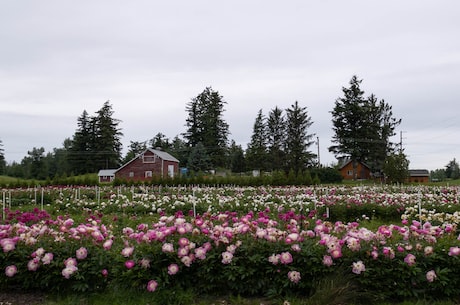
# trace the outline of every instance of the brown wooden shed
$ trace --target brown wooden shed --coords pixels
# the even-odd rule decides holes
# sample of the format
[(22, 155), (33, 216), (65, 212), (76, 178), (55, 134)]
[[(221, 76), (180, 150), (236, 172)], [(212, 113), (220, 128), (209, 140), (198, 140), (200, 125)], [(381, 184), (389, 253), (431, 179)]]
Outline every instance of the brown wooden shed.
[(352, 160), (348, 160), (347, 159), (339, 169), (340, 172), (344, 180), (352, 180), (355, 178), (358, 180), (366, 180), (371, 178), (371, 173), (370, 169), (365, 163), (358, 161), (357, 160), (356, 169), (356, 177), (353, 177), (353, 164)]
[(429, 182), (430, 174), (428, 170), (424, 169), (411, 169), (413, 170), (409, 170), (409, 179), (408, 177), (409, 182), (414, 183), (425, 183)]

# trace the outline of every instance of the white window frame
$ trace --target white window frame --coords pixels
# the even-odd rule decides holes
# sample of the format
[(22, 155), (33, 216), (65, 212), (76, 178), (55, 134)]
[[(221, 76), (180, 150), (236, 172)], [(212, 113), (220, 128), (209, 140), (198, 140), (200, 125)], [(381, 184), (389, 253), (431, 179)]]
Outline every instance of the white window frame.
[(157, 156), (155, 155), (143, 155), (143, 163), (155, 163), (157, 160)]

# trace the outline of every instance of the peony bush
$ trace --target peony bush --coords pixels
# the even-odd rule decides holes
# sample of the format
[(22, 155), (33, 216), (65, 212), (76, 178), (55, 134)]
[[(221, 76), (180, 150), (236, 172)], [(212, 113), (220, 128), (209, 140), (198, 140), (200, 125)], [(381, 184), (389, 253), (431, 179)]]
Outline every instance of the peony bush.
[[(154, 293), (159, 291), (190, 290), (200, 293), (263, 296), (298, 295), (310, 296), (322, 279), (346, 274), (362, 291), (384, 299), (411, 297), (449, 298), (460, 296), (460, 245), (456, 215), (447, 211), (458, 204), (457, 189), (413, 188), (391, 190), (374, 187), (344, 188), (201, 188), (154, 190), (139, 190), (124, 194), (116, 189), (108, 189), (103, 201), (76, 196), (74, 189), (67, 198), (63, 189), (55, 202), (45, 206), (46, 211), (36, 208), (29, 211), (7, 210), (0, 229), (1, 288), (8, 289), (17, 287), (53, 291), (101, 291), (118, 287), (140, 289)], [(379, 220), (385, 209), (390, 209), (394, 222), (368, 228), (370, 218)], [(354, 221), (336, 220), (342, 210), (350, 210), (348, 216)], [(360, 214), (364, 208), (370, 211), (367, 215)], [(447, 207), (441, 214), (434, 210)], [(371, 209), (383, 210), (379, 214)]]

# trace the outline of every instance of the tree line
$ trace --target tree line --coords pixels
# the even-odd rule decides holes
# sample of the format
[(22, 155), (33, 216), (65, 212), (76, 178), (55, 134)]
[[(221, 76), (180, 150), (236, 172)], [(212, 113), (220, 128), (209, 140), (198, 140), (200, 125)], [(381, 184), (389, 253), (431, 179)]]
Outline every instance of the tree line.
[[(77, 120), (76, 132), (70, 137), (65, 139), (61, 148), (54, 148), (52, 152), (45, 153), (44, 148), (32, 148), (21, 161), (9, 164), (5, 163), (3, 146), (0, 140), (0, 173), (19, 178), (42, 179), (90, 173), (94, 173), (101, 169), (117, 168), (148, 148), (161, 148), (179, 159), (181, 167), (186, 167), (191, 173), (203, 172), (213, 169), (229, 170), (235, 173), (257, 170), (261, 172), (271, 172), (278, 171), (297, 174), (313, 168), (321, 168), (316, 154), (311, 151), (311, 147), (315, 142), (315, 134), (310, 131), (313, 121), (307, 110), (296, 101), (286, 109), (282, 109), (277, 106), (264, 114), (263, 108), (259, 110), (254, 121), (251, 137), (246, 149), (229, 138), (229, 126), (224, 119), (226, 101), (219, 92), (208, 87), (186, 104), (187, 117), (185, 123), (186, 130), (172, 139), (160, 132), (145, 141), (130, 141), (126, 155), (122, 156), (122, 130), (119, 125), (121, 121), (113, 117), (114, 112), (110, 101), (106, 101), (100, 110), (91, 116), (85, 110)], [(342, 87), (343, 95), (336, 99), (334, 107), (331, 111), (333, 130), (332, 146), (328, 148), (338, 160), (338, 165), (350, 159), (355, 166), (358, 162), (364, 162), (370, 167), (375, 177), (385, 177), (393, 181), (397, 181), (406, 175), (409, 163), (402, 148), (390, 141), (402, 119), (394, 118), (391, 105), (372, 94), (366, 97), (360, 87), (362, 81), (356, 76), (352, 76), (348, 87)]]

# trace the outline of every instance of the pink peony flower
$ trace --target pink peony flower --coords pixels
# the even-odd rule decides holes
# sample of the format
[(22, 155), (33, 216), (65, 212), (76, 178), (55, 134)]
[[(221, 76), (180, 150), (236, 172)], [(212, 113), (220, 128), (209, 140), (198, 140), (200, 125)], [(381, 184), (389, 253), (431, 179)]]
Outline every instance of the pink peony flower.
[(106, 250), (110, 250), (112, 246), (113, 242), (113, 240), (111, 239), (106, 240), (103, 244), (103, 248)]
[(360, 274), (366, 270), (365, 267), (364, 263), (361, 261), (357, 261), (359, 262), (354, 262), (352, 265), (352, 272), (356, 274)]
[(88, 252), (86, 248), (84, 247), (82, 247), (76, 250), (76, 257), (78, 260), (82, 260), (86, 258), (88, 254)]
[(183, 237), (179, 239), (178, 243), (180, 247), (184, 247), (188, 246), (190, 242), (187, 238)]
[(38, 248), (37, 250), (32, 253), (31, 257), (33, 258), (37, 257), (41, 258), (44, 255), (45, 251), (43, 248)]
[(404, 262), (410, 266), (414, 265), (416, 263), (416, 259), (415, 255), (409, 253), (409, 255), (408, 253), (404, 259)]
[(165, 253), (170, 253), (174, 252), (174, 248), (173, 244), (169, 243), (164, 243), (162, 246), (162, 251)]
[(42, 261), (42, 262), (45, 266), (46, 265), (50, 264), (54, 257), (53, 253), (47, 253), (43, 256)]
[(324, 255), (323, 258), (323, 263), (324, 265), (329, 267), (333, 265), (333, 260), (331, 256), (329, 255)]
[(10, 265), (5, 268), (5, 275), (8, 277), (13, 277), (17, 272), (18, 271), (16, 266), (14, 265)]
[(433, 255), (433, 247), (431, 246), (426, 246), (424, 249), (424, 254), (427, 256), (431, 255), (432, 253)]
[(16, 242), (12, 239), (10, 238), (0, 239), (0, 245), (3, 249), (4, 253), (5, 252), (13, 251), (15, 248)]
[(181, 261), (185, 266), (190, 267), (194, 259), (194, 256), (192, 255), (186, 255), (188, 256), (183, 256), (181, 259)]
[(292, 250), (296, 252), (300, 252), (301, 250), (301, 248), (299, 244), (293, 244), (291, 247)]
[(338, 248), (333, 250), (330, 253), (331, 257), (335, 259), (342, 257), (342, 254), (341, 249)]
[(225, 264), (229, 264), (231, 263), (233, 258), (233, 254), (230, 252), (226, 251), (222, 253), (222, 263)]
[(134, 251), (134, 247), (126, 247), (124, 248), (123, 248), (121, 252), (122, 256), (126, 257), (130, 257), (133, 253)]
[(433, 282), (437, 277), (437, 276), (434, 270), (431, 270), (426, 273), (426, 278), (428, 282)]
[(66, 267), (73, 266), (77, 266), (77, 260), (74, 258), (69, 258), (65, 260), (64, 263)]
[(73, 265), (70, 265), (66, 267), (61, 272), (63, 276), (67, 279), (69, 279), (71, 275), (73, 275), (78, 269), (77, 267)]
[(101, 269), (101, 273), (103, 277), (107, 277), (108, 275), (108, 270), (107, 269), (103, 269), (102, 271)]
[(175, 275), (179, 270), (179, 266), (176, 264), (170, 264), (168, 267), (168, 274), (171, 275)]
[(287, 264), (292, 263), (293, 259), (291, 254), (289, 253), (291, 252), (284, 252), (280, 254), (280, 262), (283, 264)]
[(139, 263), (142, 268), (146, 269), (150, 268), (150, 262), (152, 262), (148, 259), (144, 258), (142, 259), (141, 259)]
[(297, 283), (301, 280), (301, 276), (300, 272), (296, 271), (291, 271), (289, 272), (288, 273), (288, 278), (289, 278), (291, 282), (296, 283)]
[(448, 255), (451, 256), (458, 256), (460, 253), (460, 248), (458, 247), (450, 247)]
[(385, 256), (389, 258), (392, 259), (395, 257), (395, 253), (393, 249), (390, 247), (384, 247), (383, 250), (384, 257)]
[(125, 262), (125, 266), (127, 269), (131, 269), (135, 266), (135, 262), (133, 260), (129, 260)]
[(30, 260), (27, 265), (29, 271), (36, 271), (38, 269), (40, 260), (37, 258), (33, 258), (35, 259)]
[(275, 264), (273, 265), (277, 265), (278, 264), (280, 259), (280, 255), (272, 254), (268, 259), (270, 263)]
[(150, 280), (147, 284), (147, 291), (152, 292), (153, 292), (157, 289), (158, 283), (154, 280)]
[(196, 258), (201, 259), (199, 260), (204, 260), (206, 257), (206, 253), (207, 253), (206, 249), (202, 246), (202, 247), (197, 248), (194, 250)]

